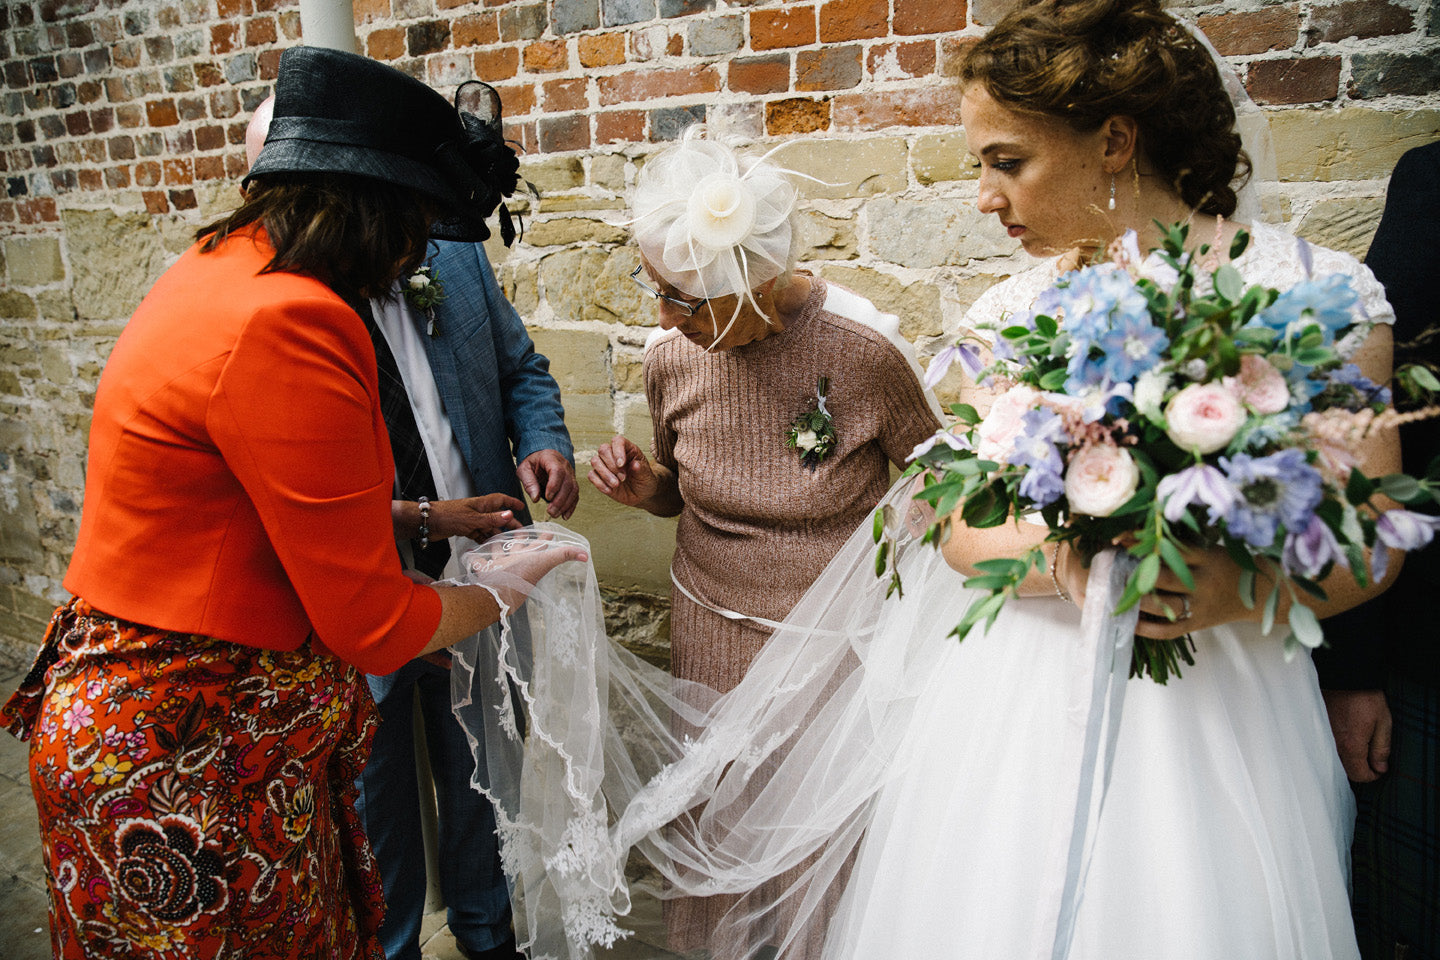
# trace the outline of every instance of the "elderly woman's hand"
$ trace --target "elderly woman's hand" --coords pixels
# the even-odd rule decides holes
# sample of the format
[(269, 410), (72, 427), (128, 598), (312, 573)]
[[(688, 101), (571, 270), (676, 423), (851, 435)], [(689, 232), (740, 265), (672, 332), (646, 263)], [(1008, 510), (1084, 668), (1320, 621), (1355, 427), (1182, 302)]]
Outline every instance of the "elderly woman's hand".
[(662, 480), (642, 450), (624, 436), (619, 436), (602, 445), (591, 459), (591, 471), (587, 477), (595, 487), (611, 499), (628, 506), (645, 506), (661, 492)]

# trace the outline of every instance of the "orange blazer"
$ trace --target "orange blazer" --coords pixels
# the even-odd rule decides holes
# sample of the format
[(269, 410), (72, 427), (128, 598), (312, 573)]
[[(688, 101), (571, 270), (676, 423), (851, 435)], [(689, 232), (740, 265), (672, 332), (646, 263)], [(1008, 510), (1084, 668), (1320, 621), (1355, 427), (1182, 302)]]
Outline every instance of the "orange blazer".
[(389, 511), (395, 472), (380, 408), (374, 350), (362, 321), (338, 295), (317, 280), (289, 273), (260, 274), (274, 252), (260, 231), (233, 236), (211, 254), (193, 247), (156, 282), (120, 336), (99, 381), (90, 436), (85, 495), (77, 544), (64, 587), (108, 614), (167, 630), (189, 632), (269, 649), (294, 650), (313, 632), (324, 647), (367, 673), (389, 674), (413, 657), (432, 635), (440, 619), (440, 596), (401, 574)]

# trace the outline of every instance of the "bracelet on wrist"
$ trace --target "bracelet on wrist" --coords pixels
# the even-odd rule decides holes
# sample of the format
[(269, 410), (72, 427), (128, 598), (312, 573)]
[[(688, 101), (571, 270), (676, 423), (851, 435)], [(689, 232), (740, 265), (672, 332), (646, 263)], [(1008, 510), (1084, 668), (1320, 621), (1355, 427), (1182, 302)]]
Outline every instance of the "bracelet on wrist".
[(427, 497), (421, 495), (418, 499), (418, 505), (420, 516), (420, 522), (418, 536), (419, 544), (422, 549), (428, 546), (430, 533), (429, 523), (431, 504)]
[(1061, 584), (1058, 575), (1058, 567), (1060, 554), (1065, 544), (1059, 543), (1056, 547), (1051, 559), (1050, 566), (1050, 573), (1056, 594), (1059, 598), (1068, 603), (1073, 603), (1073, 599)]

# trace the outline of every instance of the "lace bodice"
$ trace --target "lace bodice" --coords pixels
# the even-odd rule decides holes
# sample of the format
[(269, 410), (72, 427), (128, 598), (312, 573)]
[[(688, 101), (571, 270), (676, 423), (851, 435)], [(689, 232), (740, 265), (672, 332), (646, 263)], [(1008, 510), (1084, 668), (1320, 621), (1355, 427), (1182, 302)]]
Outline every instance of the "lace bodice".
[[(1258, 284), (1283, 290), (1305, 279), (1307, 275), (1297, 239), (1286, 230), (1261, 223), (1249, 228), (1252, 236), (1249, 246), (1234, 263), (1247, 284)], [(973, 328), (980, 323), (996, 323), (1008, 314), (1027, 309), (1041, 293), (1058, 278), (1058, 258), (1050, 258), (988, 289), (974, 304), (966, 317), (966, 326)], [(1358, 322), (1394, 323), (1394, 313), (1385, 297), (1384, 290), (1371, 271), (1349, 254), (1310, 244), (1311, 275), (1318, 277), (1338, 273), (1347, 275), (1359, 296), (1364, 315), (1356, 317)], [(1368, 326), (1351, 333), (1338, 347), (1342, 356), (1349, 356), (1359, 344)]]

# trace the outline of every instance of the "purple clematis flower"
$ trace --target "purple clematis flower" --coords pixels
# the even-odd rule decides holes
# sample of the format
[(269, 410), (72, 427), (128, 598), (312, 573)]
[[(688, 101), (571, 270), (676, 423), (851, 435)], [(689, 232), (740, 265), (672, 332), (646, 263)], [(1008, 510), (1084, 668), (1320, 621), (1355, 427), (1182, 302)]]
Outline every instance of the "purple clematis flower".
[(928, 453), (939, 444), (943, 444), (956, 451), (961, 451), (973, 449), (967, 438), (956, 434), (948, 429), (942, 429), (917, 445), (907, 459), (907, 463), (913, 461)]
[(1302, 532), (1291, 532), (1287, 534), (1282, 556), (1282, 565), (1288, 574), (1309, 578), (1317, 578), (1329, 562), (1337, 562), (1348, 568), (1349, 562), (1338, 540), (1328, 525), (1318, 516), (1313, 516)]
[(1382, 546), (1409, 552), (1424, 547), (1431, 543), (1440, 524), (1440, 518), (1401, 509), (1394, 509), (1382, 513), (1376, 522), (1376, 533), (1379, 541), (1371, 555), (1371, 570), (1373, 579), (1377, 581), (1383, 578), (1388, 568), (1388, 552)]
[(1191, 504), (1201, 504), (1208, 509), (1208, 521), (1212, 526), (1230, 513), (1240, 500), (1240, 492), (1221, 471), (1214, 467), (1202, 463), (1163, 478), (1157, 486), (1157, 495), (1164, 503), (1164, 517), (1171, 522), (1177, 522)]
[(957, 342), (941, 350), (932, 360), (925, 372), (924, 385), (932, 389), (941, 381), (953, 363), (958, 360), (969, 377), (974, 378), (983, 368), (978, 350), (968, 344)]

